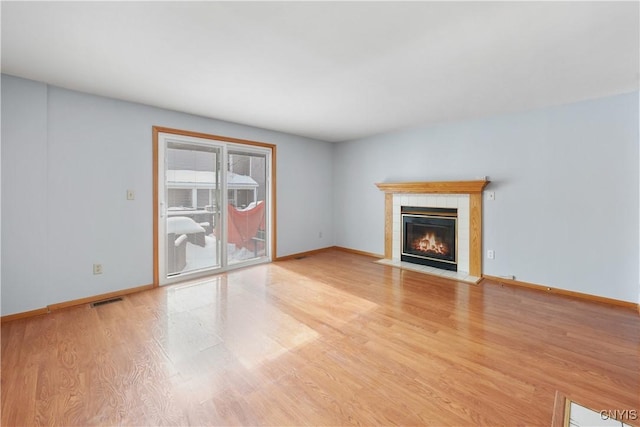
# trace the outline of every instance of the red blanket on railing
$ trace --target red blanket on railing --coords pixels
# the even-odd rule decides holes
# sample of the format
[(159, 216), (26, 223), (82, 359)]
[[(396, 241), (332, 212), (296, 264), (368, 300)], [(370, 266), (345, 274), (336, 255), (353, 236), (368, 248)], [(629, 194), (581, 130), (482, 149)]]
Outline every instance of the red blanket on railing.
[(233, 205), (228, 205), (228, 219), (229, 224), (228, 243), (234, 243), (238, 249), (244, 247), (250, 250), (255, 250), (256, 241), (251, 239), (256, 236), (258, 230), (264, 230), (265, 227), (264, 202), (259, 200), (255, 206), (242, 210), (237, 210)]

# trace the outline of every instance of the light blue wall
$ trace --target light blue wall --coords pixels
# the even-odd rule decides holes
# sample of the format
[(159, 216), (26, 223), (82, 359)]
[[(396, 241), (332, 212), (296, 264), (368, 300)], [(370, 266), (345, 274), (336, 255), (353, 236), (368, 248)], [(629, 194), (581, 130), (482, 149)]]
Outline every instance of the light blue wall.
[(495, 191), (496, 201), (484, 201), (484, 250), (493, 249), (496, 255), (494, 260), (484, 259), (484, 273), (495, 276), (515, 275), (517, 280), (633, 302), (638, 302), (639, 216), (638, 92), (524, 113), (395, 132), (336, 145), (334, 152), (335, 190), (334, 196), (336, 245), (376, 253), (384, 253), (384, 196), (373, 184), (377, 182), (465, 180), (487, 175), (492, 182), (487, 189)]
[[(80, 93), (10, 76), (2, 75), (2, 316), (42, 308), (47, 305), (144, 285), (152, 283), (152, 126), (162, 126), (277, 144), (277, 189), (278, 257), (333, 245), (332, 196), (332, 144), (291, 135)], [(92, 264), (100, 262), (104, 267), (104, 275), (92, 275)], [(135, 201), (126, 201), (126, 189), (135, 189)], [(323, 239), (318, 238), (318, 231), (323, 231)]]
[[(384, 196), (373, 183), (395, 181), (472, 179), (488, 174), (497, 199), (484, 205), (484, 248), (496, 250), (496, 260), (484, 260), (487, 275), (515, 275), (519, 280), (623, 300), (638, 302), (640, 289), (639, 264), (639, 151), (638, 92), (531, 112), (408, 130), (334, 145), (290, 135), (79, 93), (5, 75), (2, 79), (2, 315), (28, 311), (52, 304), (152, 283), (151, 126), (156, 125), (235, 137), (277, 144), (277, 186), (278, 256), (335, 245), (376, 253), (384, 251)], [(95, 262), (104, 263), (105, 275), (92, 276), (91, 265)], [(137, 200), (127, 203), (124, 191), (134, 188)], [(401, 156), (401, 150), (412, 150), (411, 156)]]
[[(48, 254), (44, 249), (48, 246), (47, 213), (47, 122), (47, 87), (39, 83), (23, 80), (18, 86), (2, 78), (1, 112), (2, 170), (2, 218), (1, 289), (2, 313), (8, 308), (15, 305), (15, 309), (7, 313), (26, 311), (44, 307), (49, 302), (46, 293)], [(20, 275), (14, 273), (19, 265)]]

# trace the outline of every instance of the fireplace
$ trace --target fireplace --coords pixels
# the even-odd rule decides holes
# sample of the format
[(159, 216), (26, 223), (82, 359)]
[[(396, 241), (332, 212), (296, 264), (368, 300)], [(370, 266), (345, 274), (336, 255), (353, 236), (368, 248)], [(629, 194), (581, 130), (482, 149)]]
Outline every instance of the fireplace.
[(447, 270), (457, 271), (457, 209), (449, 208), (438, 208), (402, 206), (401, 211), (402, 226), (401, 261), (425, 265)]
[[(384, 261), (392, 265), (403, 266), (400, 264), (411, 265), (411, 263), (401, 261), (402, 251), (402, 245), (403, 223), (401, 217), (401, 206), (457, 208), (456, 233), (456, 274), (465, 273), (476, 283), (482, 276), (482, 212), (483, 190), (491, 182), (486, 179), (466, 181), (437, 181), (376, 183), (376, 185), (385, 195)], [(413, 264), (418, 271), (429, 270)], [(447, 277), (454, 273), (450, 271), (443, 271)]]

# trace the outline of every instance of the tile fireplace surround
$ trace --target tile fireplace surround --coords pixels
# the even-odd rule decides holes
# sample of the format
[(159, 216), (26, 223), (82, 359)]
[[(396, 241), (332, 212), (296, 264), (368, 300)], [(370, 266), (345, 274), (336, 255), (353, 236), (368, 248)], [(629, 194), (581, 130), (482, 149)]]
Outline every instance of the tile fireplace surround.
[[(381, 263), (463, 281), (477, 283), (482, 275), (482, 191), (490, 181), (484, 180), (470, 181), (411, 182), (397, 183), (380, 183), (376, 184), (381, 191), (385, 192), (385, 257)], [(458, 271), (454, 272), (400, 261), (401, 243), (401, 221), (400, 210), (401, 206), (452, 208), (458, 208), (458, 225), (457, 230), (458, 252)]]

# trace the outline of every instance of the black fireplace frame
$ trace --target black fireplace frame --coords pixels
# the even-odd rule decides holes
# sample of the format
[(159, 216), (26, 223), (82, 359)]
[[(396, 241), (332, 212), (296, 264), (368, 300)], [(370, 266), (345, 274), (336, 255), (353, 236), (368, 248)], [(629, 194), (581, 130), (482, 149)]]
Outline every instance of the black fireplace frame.
[[(415, 207), (407, 206), (401, 206), (401, 261), (424, 265), (451, 271), (457, 271), (457, 209), (448, 208)], [(436, 255), (432, 256), (427, 256), (417, 251), (413, 252), (409, 248), (406, 240), (407, 228), (410, 224), (424, 225), (435, 228), (446, 228), (453, 231), (453, 239), (449, 242), (453, 246), (449, 257)]]

